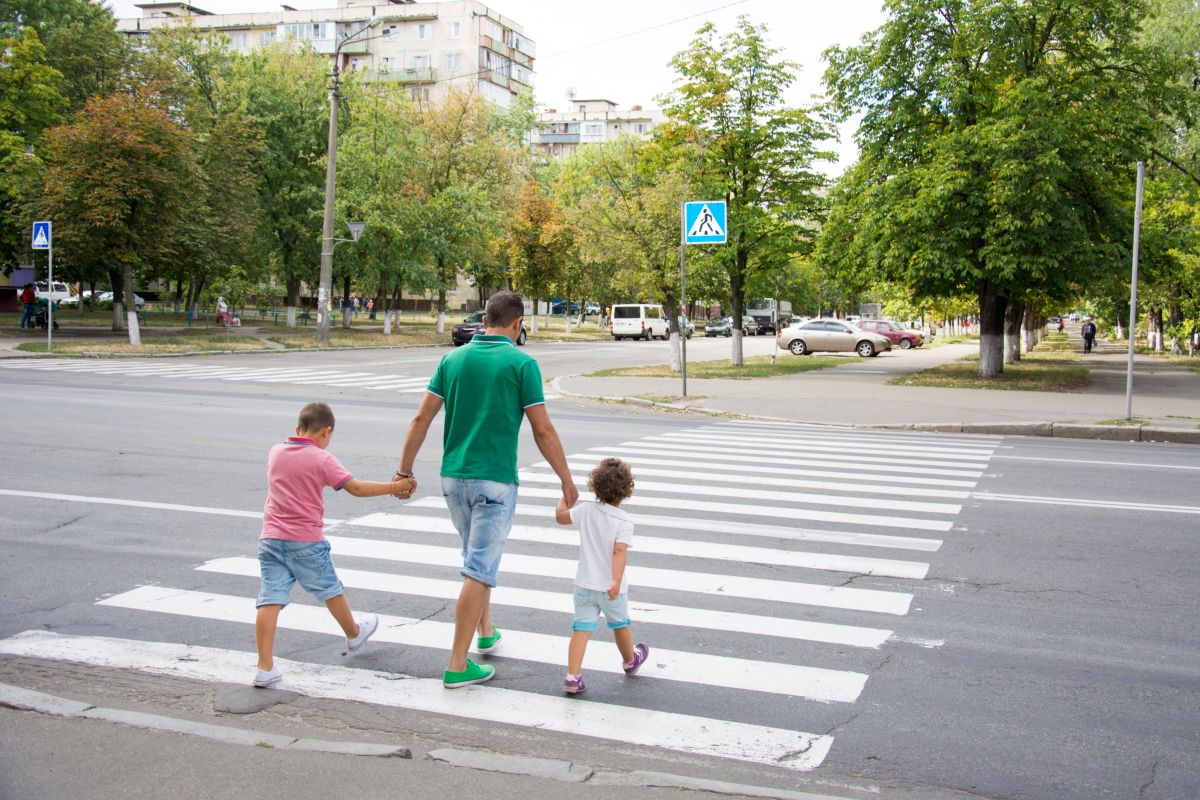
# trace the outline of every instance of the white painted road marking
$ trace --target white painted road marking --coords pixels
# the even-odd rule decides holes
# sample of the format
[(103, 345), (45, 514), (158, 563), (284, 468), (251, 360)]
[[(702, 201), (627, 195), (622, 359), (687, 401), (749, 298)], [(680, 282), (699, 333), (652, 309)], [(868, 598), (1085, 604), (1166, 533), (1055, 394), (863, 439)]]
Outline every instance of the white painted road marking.
[[(834, 737), (694, 716), (515, 691), (492, 685), (446, 691), (439, 680), (412, 678), (376, 671), (275, 659), (286, 673), (281, 687), (312, 697), (375, 704), (442, 714), (498, 724), (534, 728), (704, 756), (727, 758), (807, 772), (820, 765), (828, 753)], [(66, 661), (216, 683), (248, 684), (254, 665), (254, 653), (188, 645), (30, 631), (0, 641), (0, 652), (16, 656)]]
[[(648, 603), (629, 599), (631, 619), (638, 623), (666, 625), (701, 630), (715, 630), (877, 649), (894, 634), (892, 630), (815, 622), (788, 618)], [(454, 601), (460, 596), (462, 579), (445, 580), (350, 569), (338, 567), (339, 580), (347, 587)], [(562, 591), (547, 591), (498, 586), (491, 591), (490, 601), (494, 605), (534, 609), (562, 613), (568, 620), (574, 611), (572, 595)], [(235, 557), (211, 560), (197, 570), (259, 578), (261, 568), (255, 559)]]
[[(693, 684), (771, 693), (829, 702), (854, 702), (866, 683), (867, 674), (654, 648), (652, 657), (638, 674), (642, 676)], [(256, 614), (252, 598), (184, 590), (162, 586), (145, 586), (99, 601), (99, 605), (254, 625)], [(372, 640), (444, 651), (454, 632), (454, 623), (379, 614), (379, 629)], [(561, 666), (569, 637), (526, 632), (507, 626), (504, 631), (503, 657)], [(324, 607), (292, 602), (278, 620), (281, 628), (342, 637), (341, 632)], [(590, 672), (623, 673), (618, 659), (596, 659), (587, 666)]]

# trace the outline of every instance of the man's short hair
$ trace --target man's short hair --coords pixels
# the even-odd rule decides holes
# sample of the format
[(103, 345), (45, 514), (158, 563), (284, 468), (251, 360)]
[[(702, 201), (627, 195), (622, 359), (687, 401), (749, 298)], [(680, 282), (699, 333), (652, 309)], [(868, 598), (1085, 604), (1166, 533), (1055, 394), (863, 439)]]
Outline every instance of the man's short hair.
[(298, 427), (301, 432), (315, 433), (325, 428), (333, 428), (335, 424), (335, 418), (330, 406), (323, 402), (310, 402), (301, 409), (298, 421)]
[(488, 299), (485, 309), (485, 318), (487, 327), (495, 327), (502, 328), (511, 325), (515, 320), (524, 315), (524, 304), (521, 295), (513, 291), (503, 290), (494, 294)]

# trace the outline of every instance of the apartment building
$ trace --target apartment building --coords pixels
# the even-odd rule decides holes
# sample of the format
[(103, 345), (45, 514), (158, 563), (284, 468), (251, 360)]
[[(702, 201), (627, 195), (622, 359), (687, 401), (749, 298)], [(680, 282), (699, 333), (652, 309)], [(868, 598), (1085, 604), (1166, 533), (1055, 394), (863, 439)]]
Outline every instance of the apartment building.
[(556, 158), (563, 159), (568, 157), (581, 145), (609, 141), (624, 135), (633, 135), (643, 139), (649, 137), (653, 129), (663, 121), (664, 116), (659, 109), (645, 109), (638, 104), (622, 111), (615, 102), (605, 99), (570, 99), (562, 112), (552, 107), (539, 113), (537, 129), (531, 138), (534, 147)]
[(522, 26), (480, 2), (458, 0), (443, 2), (409, 2), (402, 0), (338, 0), (336, 9), (297, 10), (285, 5), (278, 11), (226, 14), (215, 14), (182, 2), (139, 3), (143, 16), (118, 20), (118, 29), (132, 37), (143, 36), (160, 27), (187, 23), (199, 30), (224, 34), (236, 51), (245, 52), (281, 41), (305, 42), (317, 52), (333, 56), (339, 43), (377, 16), (383, 20), (379, 26), (341, 45), (339, 70), (363, 71), (365, 79), (410, 87), (413, 98), (434, 98), (452, 86), (475, 85), (486, 100), (506, 108), (520, 92), (531, 91), (536, 44), (524, 35)]

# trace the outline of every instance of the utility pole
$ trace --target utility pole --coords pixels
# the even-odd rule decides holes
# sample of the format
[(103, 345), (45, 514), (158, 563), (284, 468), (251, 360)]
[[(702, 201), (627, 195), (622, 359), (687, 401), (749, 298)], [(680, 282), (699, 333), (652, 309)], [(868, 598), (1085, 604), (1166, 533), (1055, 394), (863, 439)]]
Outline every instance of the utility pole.
[(363, 27), (342, 39), (335, 48), (331, 75), (330, 104), (323, 228), (318, 293), (316, 336), (318, 343), (328, 343), (330, 336), (331, 287), (334, 249), (336, 245), (333, 235), (335, 203), (337, 131), (339, 91), (340, 53), (343, 45), (382, 22), (382, 17), (374, 16)]

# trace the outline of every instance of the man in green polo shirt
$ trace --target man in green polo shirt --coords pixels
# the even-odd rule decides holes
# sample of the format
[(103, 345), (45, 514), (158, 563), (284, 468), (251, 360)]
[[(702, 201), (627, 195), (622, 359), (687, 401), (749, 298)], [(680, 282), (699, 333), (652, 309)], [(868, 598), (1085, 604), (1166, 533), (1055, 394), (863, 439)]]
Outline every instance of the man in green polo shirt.
[(519, 351), (514, 344), (523, 323), (523, 303), (519, 294), (502, 290), (489, 299), (485, 309), (485, 334), (477, 334), (468, 345), (443, 357), (410, 426), (397, 475), (412, 477), (413, 464), (435, 416), (445, 406), (441, 477), (443, 493), (455, 526), (463, 541), (463, 585), (456, 605), (455, 634), (443, 682), (450, 689), (491, 680), (495, 667), (478, 664), (466, 657), (473, 637), (477, 632), (476, 650), (486, 653), (496, 649), (502, 636), (490, 619), (490, 596), (515, 510), (517, 494), (517, 442), (522, 419), (528, 418), (538, 449), (560, 479), (564, 501), (569, 508), (579, 499), (558, 435), (545, 408), (540, 369), (534, 359)]

